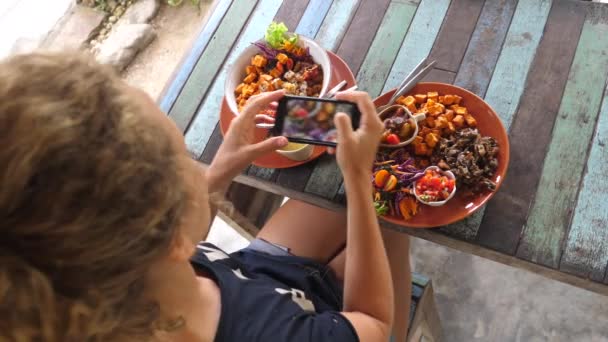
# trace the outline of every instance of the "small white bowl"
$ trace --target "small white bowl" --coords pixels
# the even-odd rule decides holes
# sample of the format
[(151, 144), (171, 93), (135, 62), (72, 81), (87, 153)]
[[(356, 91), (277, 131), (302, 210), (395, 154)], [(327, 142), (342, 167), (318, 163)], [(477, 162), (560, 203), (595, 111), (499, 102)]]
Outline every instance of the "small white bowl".
[[(241, 53), (241, 54), (229, 68), (225, 84), (224, 92), (228, 105), (232, 112), (238, 115), (238, 107), (234, 91), (243, 80), (246, 75), (245, 69), (251, 63), (251, 58), (260, 52), (260, 48), (252, 44)], [(312, 40), (303, 36), (298, 35), (300, 45), (308, 48), (314, 62), (318, 64), (322, 67), (323, 75), (323, 82), (319, 97), (323, 97), (329, 87), (332, 69), (329, 57), (326, 50)], [(259, 42), (266, 42), (262, 38)]]
[[(442, 201), (427, 202), (421, 199), (416, 191), (416, 187), (417, 181), (413, 183), (413, 188), (414, 194), (417, 200), (423, 204), (435, 207), (441, 206), (445, 204), (455, 195), (456, 191), (456, 184), (451, 193), (446, 200)], [(451, 171), (447, 171), (443, 170), (437, 166), (430, 166), (425, 169), (425, 175), (427, 170), (434, 170), (444, 175), (449, 179), (456, 179), (455, 175)]]
[(276, 150), (276, 152), (280, 154), (289, 159), (296, 161), (303, 161), (309, 159), (313, 152), (315, 146), (308, 144), (304, 144), (294, 143), (290, 142), (287, 146), (301, 145), (302, 146), (295, 149), (289, 150)]
[(406, 107), (402, 105), (391, 105), (383, 110), (378, 114), (381, 120), (385, 120), (393, 116), (392, 114), (399, 108), (403, 109), (407, 118), (412, 120), (415, 125), (413, 134), (408, 140), (400, 142), (399, 144), (393, 144), (395, 145), (381, 143), (380, 146), (386, 148), (399, 148), (403, 147), (412, 143), (418, 134), (419, 130), (419, 122), (423, 121), (426, 117), (426, 114), (422, 113), (416, 114), (417, 115), (412, 114), (410, 110)]

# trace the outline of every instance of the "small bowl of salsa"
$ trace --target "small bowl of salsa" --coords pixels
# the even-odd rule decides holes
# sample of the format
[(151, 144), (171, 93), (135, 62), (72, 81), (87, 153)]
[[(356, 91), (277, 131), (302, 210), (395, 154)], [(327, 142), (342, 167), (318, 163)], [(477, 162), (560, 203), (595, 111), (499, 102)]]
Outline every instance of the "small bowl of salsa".
[(446, 171), (436, 166), (430, 166), (425, 169), (425, 175), (413, 184), (415, 197), (422, 203), (427, 205), (436, 207), (444, 205), (453, 197), (456, 192), (456, 179), (454, 175), (451, 171)]

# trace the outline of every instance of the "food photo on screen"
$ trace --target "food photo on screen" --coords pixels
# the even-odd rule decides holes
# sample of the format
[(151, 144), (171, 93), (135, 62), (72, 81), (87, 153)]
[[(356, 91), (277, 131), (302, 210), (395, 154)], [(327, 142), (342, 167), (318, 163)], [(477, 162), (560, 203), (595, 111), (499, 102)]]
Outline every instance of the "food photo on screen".
[(284, 122), (283, 133), (286, 137), (329, 142), (336, 142), (337, 137), (337, 133), (333, 118), (335, 114), (339, 112), (350, 113), (351, 107), (347, 104), (315, 101), (300, 99), (292, 99), (287, 102), (287, 114)]

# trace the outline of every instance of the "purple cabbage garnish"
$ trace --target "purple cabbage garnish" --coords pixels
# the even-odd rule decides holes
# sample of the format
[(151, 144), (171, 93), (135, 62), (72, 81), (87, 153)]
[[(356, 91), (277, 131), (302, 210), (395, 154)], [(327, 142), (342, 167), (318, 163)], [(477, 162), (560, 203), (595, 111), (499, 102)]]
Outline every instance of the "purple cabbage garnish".
[(271, 47), (264, 43), (260, 42), (256, 42), (252, 44), (256, 46), (261, 50), (261, 51), (264, 57), (268, 59), (275, 59), (279, 51)]

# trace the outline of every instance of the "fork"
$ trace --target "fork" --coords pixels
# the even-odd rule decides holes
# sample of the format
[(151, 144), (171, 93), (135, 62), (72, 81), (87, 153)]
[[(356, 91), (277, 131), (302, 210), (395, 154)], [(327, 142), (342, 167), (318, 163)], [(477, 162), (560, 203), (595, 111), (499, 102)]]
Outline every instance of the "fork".
[(377, 111), (380, 112), (385, 109), (392, 105), (399, 97), (406, 93), (410, 90), (427, 74), (431, 71), (436, 62), (435, 60), (425, 65), (427, 58), (424, 58), (404, 79), (399, 86), (393, 95), (386, 104), (381, 106), (377, 107)]

